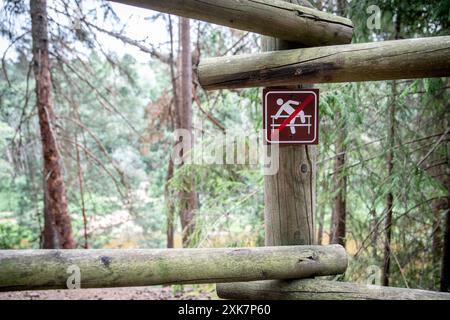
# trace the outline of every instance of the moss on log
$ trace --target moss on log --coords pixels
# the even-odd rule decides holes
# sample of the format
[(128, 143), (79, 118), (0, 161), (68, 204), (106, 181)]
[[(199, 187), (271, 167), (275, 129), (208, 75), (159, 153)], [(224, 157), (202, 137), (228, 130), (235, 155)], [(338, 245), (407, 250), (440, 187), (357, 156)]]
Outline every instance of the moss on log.
[(236, 281), (247, 281), (269, 279), (290, 279), (343, 273), (347, 266), (347, 256), (343, 247), (336, 245), (328, 246), (301, 246), (242, 248), (195, 249), (168, 249), (97, 250), (0, 250), (0, 291), (67, 288), (66, 284), (74, 265), (80, 269), (81, 288), (140, 286), (191, 283), (210, 283)]
[(307, 83), (323, 83), (403, 79), (450, 76), (450, 36), (435, 37), (357, 44), (298, 49), (287, 50), (237, 56), (205, 59), (198, 66), (199, 80), (204, 89), (220, 89), (265, 86), (278, 86), (295, 85)]
[(304, 6), (288, 3), (278, 0), (204, 0), (200, 1), (194, 0), (113, 0), (113, 1), (186, 17), (226, 26), (233, 28), (254, 32), (265, 35), (302, 43), (306, 45), (316, 46), (334, 44), (345, 44), (351, 42), (353, 29), (353, 25), (350, 20)]
[(289, 281), (285, 280), (259, 281), (243, 283), (229, 283), (217, 284), (217, 293), (220, 297), (225, 299), (256, 300), (338, 300), (450, 300), (450, 293), (445, 293), (430, 291), (370, 285), (322, 280), (311, 279)]

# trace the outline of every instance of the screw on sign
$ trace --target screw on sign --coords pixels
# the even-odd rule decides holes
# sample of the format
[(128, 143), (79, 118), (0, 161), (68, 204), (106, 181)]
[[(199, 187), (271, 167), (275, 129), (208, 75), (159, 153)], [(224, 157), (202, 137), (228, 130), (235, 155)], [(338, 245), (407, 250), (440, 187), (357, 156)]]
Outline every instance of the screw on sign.
[(318, 125), (319, 93), (319, 89), (292, 90), (273, 89), (263, 89), (263, 106), (264, 112), (263, 127), (265, 129), (265, 142), (269, 144), (318, 144)]

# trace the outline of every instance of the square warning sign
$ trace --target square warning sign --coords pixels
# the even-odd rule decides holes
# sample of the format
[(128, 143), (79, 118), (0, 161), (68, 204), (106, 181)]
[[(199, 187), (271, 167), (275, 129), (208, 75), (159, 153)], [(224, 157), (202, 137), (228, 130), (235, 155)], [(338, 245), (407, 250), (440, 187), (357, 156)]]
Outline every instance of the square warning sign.
[(319, 101), (319, 89), (287, 90), (267, 88), (263, 90), (263, 128), (266, 129), (264, 139), (266, 143), (270, 144), (274, 143), (281, 144), (318, 144), (318, 123)]

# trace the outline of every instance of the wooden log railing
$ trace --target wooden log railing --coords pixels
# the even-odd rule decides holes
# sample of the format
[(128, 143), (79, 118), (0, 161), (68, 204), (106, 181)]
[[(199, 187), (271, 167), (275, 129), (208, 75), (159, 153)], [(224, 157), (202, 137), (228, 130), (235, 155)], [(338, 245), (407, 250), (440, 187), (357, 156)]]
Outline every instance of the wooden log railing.
[(67, 288), (67, 281), (70, 275), (69, 267), (79, 267), (81, 288), (140, 286), (170, 284), (201, 283), (211, 283), (235, 281), (247, 281), (269, 279), (290, 279), (343, 273), (347, 266), (347, 258), (344, 247), (337, 245), (328, 246), (296, 246), (245, 248), (189, 249), (168, 249), (91, 250), (0, 250), (0, 291)]
[(304, 280), (282, 281), (277, 280), (269, 281), (260, 281), (241, 283), (231, 283), (217, 284), (217, 293), (220, 298), (227, 299), (252, 300), (326, 300), (450, 300), (450, 293), (446, 293), (422, 290), (359, 284), (353, 283), (311, 279), (302, 279)]
[(288, 3), (278, 0), (204, 0), (200, 1), (190, 0), (113, 0), (113, 1), (186, 17), (205, 21), (238, 29), (245, 30), (286, 40), (298, 42), (311, 46), (316, 46), (334, 44), (344, 44), (352, 42), (353, 25), (351, 20), (320, 11), (304, 6)]
[(275, 51), (264, 53), (205, 59), (200, 64), (198, 68), (199, 80), (204, 89), (220, 89), (265, 86), (278, 86), (295, 85), (307, 83), (323, 83), (401, 79), (450, 76), (450, 36), (423, 38), (345, 45)]

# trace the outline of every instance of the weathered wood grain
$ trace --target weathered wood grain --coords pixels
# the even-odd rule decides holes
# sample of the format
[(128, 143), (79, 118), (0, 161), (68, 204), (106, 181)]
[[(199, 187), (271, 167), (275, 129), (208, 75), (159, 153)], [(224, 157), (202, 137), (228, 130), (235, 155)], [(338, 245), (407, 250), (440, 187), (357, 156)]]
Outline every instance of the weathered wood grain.
[[(270, 36), (314, 46), (333, 44), (343, 44), (350, 43), (352, 38), (353, 26), (352, 22), (348, 19), (313, 9), (309, 7), (288, 3), (278, 0), (164, 0), (113, 0), (113, 1), (195, 19)], [(306, 1), (299, 2), (304, 5)]]
[(344, 272), (347, 266), (347, 257), (343, 247), (336, 245), (329, 246), (297, 246), (275, 247), (199, 249), (105, 250), (0, 250), (0, 291), (66, 288), (66, 283), (69, 276), (68, 267), (75, 266), (79, 267), (81, 278), (81, 288), (140, 286), (189, 283), (208, 283), (270, 279), (304, 278), (319, 275), (339, 274)]
[(445, 293), (421, 290), (359, 284), (353, 283), (311, 279), (304, 279), (302, 280), (285, 281), (279, 280), (263, 281), (259, 281), (243, 283), (237, 283), (217, 284), (217, 293), (220, 298), (228, 299), (251, 300), (450, 300), (450, 293)]
[[(279, 146), (279, 160), (280, 168), (275, 175), (264, 176), (265, 234), (265, 242), (267, 246), (280, 245), (314, 245), (314, 220), (315, 182), (315, 146), (297, 145), (293, 146)], [(264, 37), (262, 43), (264, 51), (283, 50), (297, 48), (302, 45), (276, 38)], [(288, 2), (298, 3), (298, 0), (289, 0)], [(299, 89), (299, 86), (294, 86), (290, 89)]]
[(315, 181), (315, 146), (298, 145), (296, 146), (281, 146), (279, 149), (279, 161), (280, 165), (279, 170), (276, 175), (268, 175), (264, 177), (265, 231), (265, 237), (266, 245), (307, 245), (314, 244), (314, 215)]
[(358, 44), (297, 49), (238, 56), (206, 59), (201, 62), (198, 68), (199, 80), (204, 89), (244, 88), (244, 87), (296, 85), (304, 83), (323, 83), (403, 79), (450, 76), (450, 36), (410, 39)]

